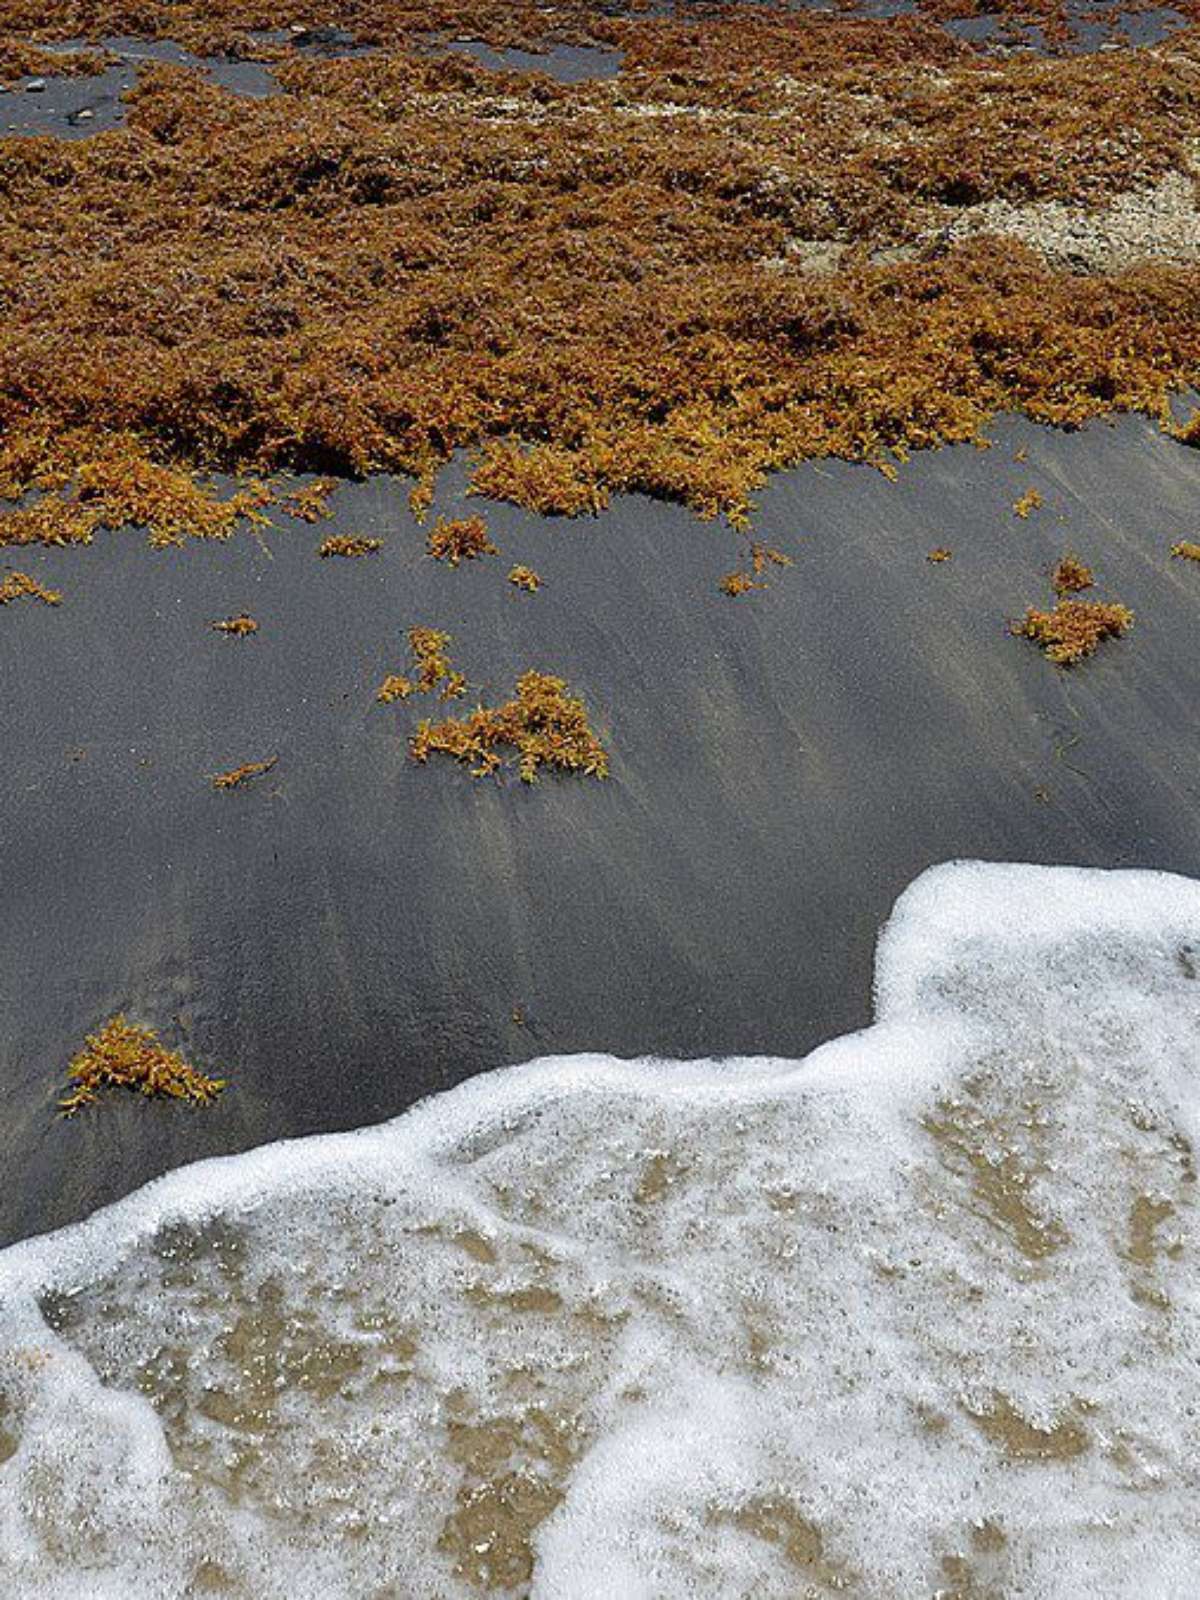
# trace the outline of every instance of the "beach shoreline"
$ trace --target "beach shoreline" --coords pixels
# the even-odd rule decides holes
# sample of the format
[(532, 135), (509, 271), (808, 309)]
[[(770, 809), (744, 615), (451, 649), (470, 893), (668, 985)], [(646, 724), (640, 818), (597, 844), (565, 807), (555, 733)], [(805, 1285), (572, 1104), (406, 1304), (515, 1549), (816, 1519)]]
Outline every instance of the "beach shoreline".
[[(915, 456), (894, 482), (868, 467), (818, 461), (772, 480), (761, 495), (754, 533), (794, 559), (760, 590), (730, 599), (717, 586), (737, 554), (729, 532), (670, 505), (627, 497), (595, 519), (546, 520), (507, 505), (482, 507), (500, 554), (452, 568), (429, 559), (398, 479), (339, 487), (332, 520), (154, 553), (136, 532), (101, 536), (90, 550), (21, 550), (20, 566), (64, 594), (62, 606), (11, 605), (0, 618), (0, 667), (10, 691), (0, 795), (8, 913), (0, 939), (0, 1069), (7, 1089), (1, 1241), (70, 1223), (176, 1165), (276, 1139), (377, 1123), (467, 1076), (536, 1056), (591, 1051), (627, 1056), (797, 1055), (868, 1022), (874, 939), (898, 892), (930, 863), (960, 857), (1200, 872), (1192, 819), (1200, 777), (1188, 752), (1200, 670), (1190, 646), (1200, 573), (1169, 550), (1196, 531), (1200, 458), (1144, 419), (1126, 418), (1064, 434), (1001, 418), (986, 451), (964, 446)], [(611, 779), (473, 780), (453, 762), (412, 763), (407, 742), (419, 719), (460, 706), (375, 704), (378, 683), (406, 664), (406, 628), (443, 628), (476, 699), (495, 704), (527, 667), (560, 674), (584, 700), (613, 762)], [(68, 1061), (87, 1032), (123, 1011), (231, 1087), (202, 1111), (117, 1094), (68, 1122), (55, 1115)], [(1070, 672), (1053, 667), (1005, 621), (1049, 599), (1049, 569), (1068, 547), (1096, 568), (1096, 594), (1134, 609), (1134, 630)], [(382, 536), (383, 550), (366, 560), (319, 562), (315, 547), (330, 531)], [(443, 474), (433, 514), (480, 510), (455, 467)], [(211, 774), (275, 756), (277, 767), (242, 790), (215, 792)], [(210, 623), (245, 609), (261, 623), (253, 638), (223, 638)], [(511, 562), (527, 562), (544, 580), (536, 595), (503, 581)], [(1044, 503), (1024, 520), (1011, 507), (1033, 485)]]

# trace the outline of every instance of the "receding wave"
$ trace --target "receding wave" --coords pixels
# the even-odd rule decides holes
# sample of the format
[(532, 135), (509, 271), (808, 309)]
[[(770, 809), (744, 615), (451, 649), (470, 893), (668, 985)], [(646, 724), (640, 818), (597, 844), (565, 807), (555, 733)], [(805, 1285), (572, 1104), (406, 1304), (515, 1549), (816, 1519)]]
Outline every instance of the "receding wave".
[(377, 1129), (284, 1144), (178, 1171), (81, 1225), (0, 1253), (0, 1593), (15, 1597), (368, 1597), (389, 1600), (493, 1594), (607, 1600), (693, 1596), (1186, 1596), (1200, 1587), (1200, 1288), (1195, 1233), (1200, 1001), (1200, 884), (1160, 874), (953, 863), (926, 873), (901, 898), (879, 944), (875, 1026), (796, 1061), (625, 1062), (594, 1056), (549, 1059), (475, 1080)]

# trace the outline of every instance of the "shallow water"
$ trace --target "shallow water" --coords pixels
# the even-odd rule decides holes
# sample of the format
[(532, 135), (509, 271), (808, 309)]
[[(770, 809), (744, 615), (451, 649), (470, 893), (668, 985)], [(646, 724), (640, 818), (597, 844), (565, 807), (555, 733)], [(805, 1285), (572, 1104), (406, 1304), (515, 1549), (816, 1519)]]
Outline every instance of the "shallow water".
[(1182, 1596), (1200, 1580), (1196, 1453), (1200, 1379), (1195, 1207), (1200, 975), (1200, 884), (1164, 874), (962, 864), (930, 870), (902, 898), (880, 941), (875, 1025), (798, 1061), (753, 1059), (677, 1064), (560, 1057), (480, 1078), (377, 1129), (281, 1145), (179, 1171), (87, 1223), (0, 1254), (0, 1588), (13, 1596), (460, 1596), (475, 1592), (552, 1597), (867, 1595)]

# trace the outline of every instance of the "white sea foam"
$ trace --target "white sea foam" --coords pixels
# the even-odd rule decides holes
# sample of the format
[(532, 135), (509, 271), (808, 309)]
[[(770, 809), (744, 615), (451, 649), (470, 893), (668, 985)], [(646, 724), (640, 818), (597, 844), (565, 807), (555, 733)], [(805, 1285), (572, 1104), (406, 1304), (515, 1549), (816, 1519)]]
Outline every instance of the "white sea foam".
[(550, 1600), (859, 1596), (1184, 1597), (1200, 1592), (1200, 1288), (1195, 1217), (1200, 1008), (1200, 884), (1160, 874), (955, 864), (925, 873), (900, 900), (879, 944), (875, 1025), (801, 1061), (623, 1062), (601, 1057), (553, 1058), (472, 1081), (381, 1128), (281, 1145), (179, 1171), (75, 1228), (0, 1253), (0, 1595), (19, 1600), (165, 1600), (194, 1595), (434, 1600), (487, 1591)]

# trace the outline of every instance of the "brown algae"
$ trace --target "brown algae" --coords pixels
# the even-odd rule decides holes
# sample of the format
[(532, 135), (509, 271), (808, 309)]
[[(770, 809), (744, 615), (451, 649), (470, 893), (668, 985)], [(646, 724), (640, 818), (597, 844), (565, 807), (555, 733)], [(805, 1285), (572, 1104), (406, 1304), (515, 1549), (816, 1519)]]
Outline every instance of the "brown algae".
[(1052, 585), (1056, 595), (1061, 598), (1067, 595), (1080, 592), (1094, 585), (1094, 576), (1092, 569), (1083, 563), (1077, 556), (1068, 552), (1057, 564), (1052, 575)]
[(378, 538), (342, 535), (331, 535), (321, 542), (317, 553), (323, 559), (333, 557), (360, 558), (376, 553), (382, 548), (383, 541)]
[(227, 1085), (227, 1080), (209, 1077), (191, 1066), (179, 1053), (165, 1049), (152, 1029), (128, 1022), (123, 1015), (117, 1014), (95, 1033), (87, 1036), (84, 1049), (72, 1059), (67, 1073), (74, 1087), (58, 1102), (65, 1117), (97, 1101), (101, 1092), (108, 1088), (130, 1088), (147, 1096), (179, 1099), (197, 1105), (210, 1105)]
[(475, 516), (470, 518), (450, 520), (439, 518), (427, 536), (427, 553), (434, 559), (447, 562), (451, 567), (457, 567), (462, 560), (474, 560), (483, 555), (500, 553), (490, 538), (483, 517)]
[(1071, 665), (1092, 654), (1104, 639), (1121, 637), (1130, 628), (1134, 620), (1132, 610), (1118, 603), (1061, 599), (1050, 612), (1028, 607), (1024, 619), (1010, 625), (1013, 635), (1033, 639), (1043, 650), (1049, 660), (1060, 665)]
[(13, 570), (6, 574), (0, 582), (0, 605), (5, 605), (16, 599), (25, 597), (36, 599), (47, 605), (56, 606), (60, 604), (62, 599), (61, 593), (47, 588), (25, 573)]
[(440, 753), (471, 765), (472, 776), (499, 775), (504, 764), (502, 752), (515, 754), (521, 781), (533, 784), (541, 767), (605, 778), (608, 773), (608, 756), (591, 729), (583, 701), (568, 694), (565, 680), (530, 669), (518, 679), (516, 697), (495, 708), (480, 707), (464, 718), (448, 718), (439, 723), (422, 721), (409, 746), (413, 760), (424, 763), (431, 754)]
[(718, 586), (723, 593), (734, 598), (752, 590), (766, 588), (765, 584), (755, 582), (749, 574), (739, 571), (734, 571), (723, 576), (720, 580)]
[(398, 674), (388, 674), (376, 694), (377, 702), (386, 704), (405, 699), (415, 693), (428, 693), (441, 687), (441, 699), (459, 698), (466, 692), (467, 682), (465, 675), (453, 668), (446, 653), (451, 635), (427, 627), (417, 626), (410, 629), (407, 636), (416, 678)]
[(272, 770), (277, 763), (279, 757), (275, 756), (262, 761), (248, 763), (212, 776), (212, 785), (219, 790), (229, 790), (241, 785)]

